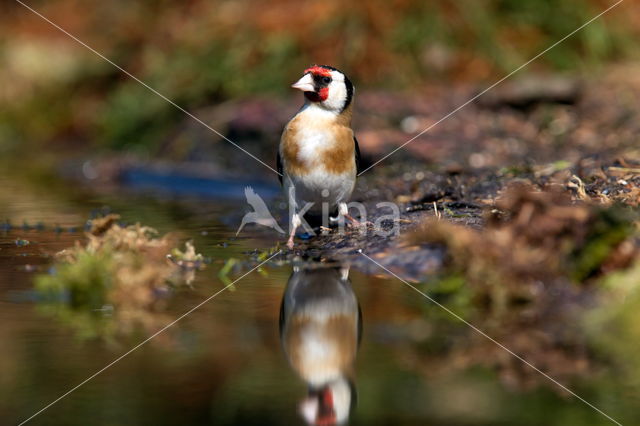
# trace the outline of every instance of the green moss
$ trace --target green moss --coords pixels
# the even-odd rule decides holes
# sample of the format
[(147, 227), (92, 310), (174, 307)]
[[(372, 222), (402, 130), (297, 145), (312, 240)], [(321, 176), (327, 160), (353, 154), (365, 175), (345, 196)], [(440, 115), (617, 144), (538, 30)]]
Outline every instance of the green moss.
[(40, 298), (39, 311), (48, 316), (54, 317), (58, 321), (73, 329), (77, 337), (82, 340), (86, 339), (103, 338), (109, 340), (117, 328), (109, 314), (112, 308), (109, 304), (108, 291), (112, 284), (112, 263), (110, 255), (85, 253), (80, 254), (75, 263), (58, 263), (50, 274), (37, 276), (35, 280), (35, 286)]
[(44, 300), (49, 303), (67, 305), (71, 309), (101, 309), (107, 302), (107, 292), (112, 283), (112, 268), (113, 262), (110, 252), (93, 253), (81, 252), (74, 263), (58, 263), (51, 274), (39, 275), (35, 281), (36, 290), (41, 294)]
[(637, 261), (634, 266), (626, 270), (614, 273), (603, 278), (600, 283), (606, 291), (601, 304), (597, 309), (587, 312), (584, 323), (592, 346), (603, 356), (613, 359), (618, 367), (623, 369), (627, 373), (626, 380), (636, 386), (640, 385), (640, 358), (638, 354), (640, 350), (640, 317), (638, 313), (640, 309), (640, 261)]
[(634, 230), (633, 223), (633, 217), (637, 215), (629, 209), (621, 206), (615, 206), (608, 208), (602, 208), (598, 211), (595, 219), (589, 228), (585, 243), (576, 248), (571, 257), (571, 275), (574, 281), (578, 282), (582, 282), (596, 272), (610, 255), (615, 247), (633, 234)]
[(204, 260), (189, 241), (184, 251), (174, 248), (171, 256), (172, 241), (168, 237), (158, 238), (154, 229), (137, 225), (122, 227), (116, 224), (118, 215), (109, 215), (104, 218), (94, 220), (91, 234), (85, 246), (77, 245), (59, 253), (57, 261), (50, 272), (36, 277), (35, 287), (40, 299), (40, 309), (77, 329), (81, 337), (100, 337), (111, 338), (117, 333), (125, 334), (136, 329), (154, 328), (162, 319), (163, 299), (177, 286), (191, 283), (197, 270), (204, 268)]

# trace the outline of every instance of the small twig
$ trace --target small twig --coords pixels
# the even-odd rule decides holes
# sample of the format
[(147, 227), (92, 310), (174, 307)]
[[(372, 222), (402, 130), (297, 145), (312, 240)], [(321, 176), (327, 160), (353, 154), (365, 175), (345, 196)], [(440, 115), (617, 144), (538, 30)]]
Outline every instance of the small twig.
[(617, 167), (608, 167), (607, 170), (609, 171), (616, 172), (629, 173), (640, 174), (640, 168)]
[(438, 220), (442, 219), (441, 218), (441, 214), (438, 209), (437, 204), (435, 201), (433, 203), (435, 215)]
[(582, 200), (590, 200), (590, 198), (586, 192), (585, 186), (582, 180), (576, 175), (572, 175), (570, 179), (567, 183), (567, 187), (575, 190), (579, 199)]

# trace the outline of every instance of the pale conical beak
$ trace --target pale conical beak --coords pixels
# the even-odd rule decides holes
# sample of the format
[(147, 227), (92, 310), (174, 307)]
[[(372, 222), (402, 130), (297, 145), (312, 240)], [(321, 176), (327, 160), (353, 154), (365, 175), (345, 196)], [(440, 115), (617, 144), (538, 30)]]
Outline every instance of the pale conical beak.
[(310, 73), (308, 73), (305, 75), (290, 87), (300, 90), (304, 92), (315, 92), (315, 87), (313, 83), (313, 79)]

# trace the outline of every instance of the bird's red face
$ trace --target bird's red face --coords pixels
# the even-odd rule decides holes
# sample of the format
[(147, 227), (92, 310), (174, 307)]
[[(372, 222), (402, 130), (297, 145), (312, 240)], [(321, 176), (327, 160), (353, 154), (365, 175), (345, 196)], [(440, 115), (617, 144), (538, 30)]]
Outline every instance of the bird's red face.
[(303, 74), (302, 78), (292, 85), (293, 88), (303, 91), (307, 102), (318, 106), (325, 110), (339, 114), (346, 110), (351, 103), (354, 92), (354, 87), (348, 78), (340, 71), (335, 68), (325, 65), (315, 65), (306, 69)]
[(327, 100), (329, 96), (330, 86), (333, 80), (331, 73), (331, 70), (322, 66), (315, 65), (306, 69), (302, 78), (292, 85), (292, 87), (303, 91), (306, 98), (312, 102), (323, 102)]

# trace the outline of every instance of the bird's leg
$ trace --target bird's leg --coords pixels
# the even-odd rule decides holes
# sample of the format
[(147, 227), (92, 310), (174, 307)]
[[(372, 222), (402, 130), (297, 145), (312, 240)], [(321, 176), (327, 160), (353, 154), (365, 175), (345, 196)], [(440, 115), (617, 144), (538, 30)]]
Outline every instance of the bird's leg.
[(296, 213), (295, 212), (292, 216), (291, 223), (291, 228), (289, 238), (287, 242), (287, 246), (289, 249), (293, 249), (294, 245), (294, 239), (297, 228), (301, 225), (301, 220), (298, 214)]
[(344, 217), (350, 222), (352, 226), (357, 227), (361, 226), (361, 223), (357, 220), (348, 214), (348, 208), (346, 203), (342, 202), (338, 205), (339, 215)]
[(338, 208), (339, 212), (339, 216), (342, 216), (348, 220), (353, 227), (364, 227), (373, 226), (373, 223), (367, 221), (361, 222), (351, 216), (348, 212), (348, 208), (346, 203), (342, 202), (343, 203), (339, 203)]

